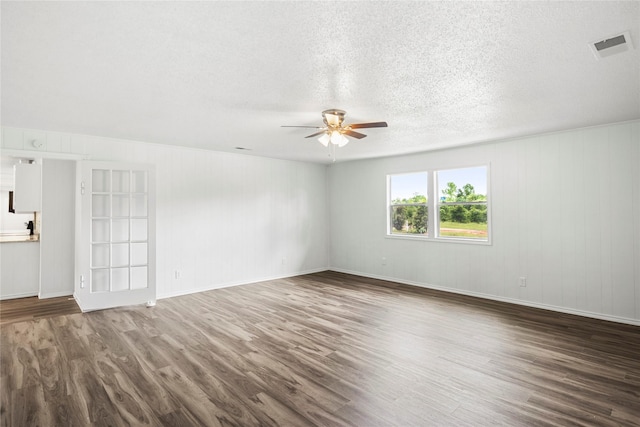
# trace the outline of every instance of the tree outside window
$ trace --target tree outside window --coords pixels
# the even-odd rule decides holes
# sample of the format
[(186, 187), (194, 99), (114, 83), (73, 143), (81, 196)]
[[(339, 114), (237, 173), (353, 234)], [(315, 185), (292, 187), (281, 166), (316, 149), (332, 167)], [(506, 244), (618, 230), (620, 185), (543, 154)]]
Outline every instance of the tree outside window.
[(390, 195), (391, 199), (390, 208), (390, 220), (391, 218), (390, 231), (391, 234), (403, 234), (426, 235), (428, 231), (428, 207), (426, 193), (428, 180), (425, 172), (410, 174), (396, 175), (390, 176)]
[(485, 166), (479, 167), (436, 171), (439, 192), (438, 211), (438, 237), (454, 237), (470, 239), (488, 240), (487, 195), (487, 170)]

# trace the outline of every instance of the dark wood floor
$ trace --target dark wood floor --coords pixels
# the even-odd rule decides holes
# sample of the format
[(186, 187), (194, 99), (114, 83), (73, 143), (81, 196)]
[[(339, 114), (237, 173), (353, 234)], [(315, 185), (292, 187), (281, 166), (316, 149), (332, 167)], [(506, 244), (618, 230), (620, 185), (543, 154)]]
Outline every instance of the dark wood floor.
[(30, 320), (34, 320), (61, 315), (80, 313), (81, 311), (74, 299), (71, 297), (62, 297), (43, 299), (36, 297), (13, 299), (0, 301), (0, 325)]
[(1, 329), (0, 412), (2, 426), (164, 425), (169, 426), (494, 426), (625, 426), (640, 425), (640, 327), (611, 323), (329, 272), (229, 288), (158, 301), (155, 308), (135, 307), (50, 317), (2, 325)]

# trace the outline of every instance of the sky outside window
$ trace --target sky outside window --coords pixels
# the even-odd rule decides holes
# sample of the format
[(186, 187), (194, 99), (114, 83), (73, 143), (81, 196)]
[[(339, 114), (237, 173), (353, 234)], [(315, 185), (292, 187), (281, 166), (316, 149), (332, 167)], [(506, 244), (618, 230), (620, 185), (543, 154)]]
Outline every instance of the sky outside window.
[[(446, 189), (448, 182), (454, 182), (458, 188), (462, 188), (467, 184), (471, 184), (474, 188), (476, 194), (487, 195), (487, 171), (486, 166), (438, 171), (438, 197), (442, 196), (442, 190)], [(411, 173), (391, 176), (391, 200), (406, 199), (413, 197), (416, 193), (427, 196), (427, 173), (422, 172), (420, 173)]]
[(455, 183), (457, 188), (459, 189), (463, 188), (465, 184), (471, 184), (474, 188), (476, 194), (487, 195), (487, 171), (486, 166), (481, 166), (479, 167), (465, 168), (461, 169), (443, 170), (437, 172), (438, 176), (438, 197), (442, 196), (442, 191), (447, 188), (447, 183), (451, 182)]
[(404, 199), (408, 199), (412, 197), (417, 193), (426, 197), (427, 195), (427, 172), (396, 175), (391, 176), (391, 200)]

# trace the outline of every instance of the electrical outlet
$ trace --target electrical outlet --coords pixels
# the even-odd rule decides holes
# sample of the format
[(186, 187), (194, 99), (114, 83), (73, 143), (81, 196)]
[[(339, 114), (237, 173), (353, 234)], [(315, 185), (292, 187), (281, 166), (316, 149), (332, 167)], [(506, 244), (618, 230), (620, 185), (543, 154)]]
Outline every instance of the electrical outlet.
[(520, 277), (519, 280), (519, 286), (522, 287), (526, 287), (526, 277)]
[(175, 270), (174, 275), (175, 279), (180, 279), (181, 277), (181, 271), (179, 270)]
[(384, 267), (387, 263), (387, 261), (386, 257), (382, 257), (381, 263)]
[(286, 259), (287, 258), (283, 257), (281, 263), (282, 265), (286, 265)]

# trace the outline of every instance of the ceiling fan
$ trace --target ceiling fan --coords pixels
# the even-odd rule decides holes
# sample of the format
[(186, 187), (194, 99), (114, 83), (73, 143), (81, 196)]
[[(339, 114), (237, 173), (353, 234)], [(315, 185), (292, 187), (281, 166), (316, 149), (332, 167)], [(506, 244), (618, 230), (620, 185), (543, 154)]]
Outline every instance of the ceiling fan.
[(344, 110), (336, 109), (329, 109), (322, 112), (323, 120), (325, 126), (280, 126), (287, 127), (308, 128), (319, 129), (319, 131), (305, 137), (310, 138), (317, 136), (321, 137), (317, 140), (326, 147), (330, 143), (339, 147), (345, 146), (350, 141), (345, 137), (348, 136), (358, 139), (366, 137), (363, 133), (356, 132), (352, 129), (384, 127), (388, 126), (386, 122), (378, 122), (362, 123), (346, 125), (343, 124), (346, 113)]

